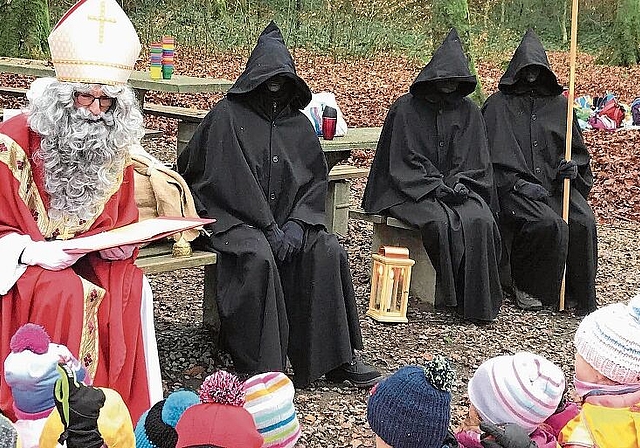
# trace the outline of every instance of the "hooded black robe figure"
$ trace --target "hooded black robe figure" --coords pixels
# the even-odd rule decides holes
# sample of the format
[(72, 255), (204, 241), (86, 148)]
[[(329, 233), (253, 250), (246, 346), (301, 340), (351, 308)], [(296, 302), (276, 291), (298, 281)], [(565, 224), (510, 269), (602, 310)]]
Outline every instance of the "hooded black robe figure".
[(295, 386), (303, 387), (324, 374), (332, 381), (349, 380), (359, 386), (373, 385), (381, 375), (353, 356), (353, 349), (363, 349), (354, 292), (346, 253), (334, 236), (327, 233), (324, 226), (324, 206), (327, 189), (327, 165), (317, 137), (310, 122), (300, 111), (311, 99), (310, 88), (296, 74), (293, 60), (275, 23), (271, 22), (260, 36), (243, 72), (228, 93), (206, 116), (178, 160), (178, 169), (191, 188), (199, 214), (217, 218), (206, 244), (221, 254), (218, 263), (217, 301), (222, 325), (220, 338), (232, 357), (237, 371), (249, 373), (285, 370), (288, 355), (295, 374)]
[(498, 265), (501, 247), (499, 232), (488, 203), (494, 202), (492, 172), (483, 119), (478, 107), (466, 96), (475, 90), (476, 78), (471, 73), (456, 30), (452, 30), (410, 87), (410, 93), (401, 96), (391, 107), (386, 118), (368, 180), (362, 206), (367, 212), (388, 214), (421, 229), (423, 244), (436, 272), (436, 306), (456, 307), (464, 318), (489, 321), (496, 317), (502, 302), (502, 292), (499, 280)]
[[(597, 262), (597, 242), (594, 216), (586, 199), (592, 186), (590, 157), (575, 118), (572, 133), (572, 162), (563, 161), (565, 152), (567, 100), (562, 94), (563, 90), (551, 69), (543, 46), (534, 32), (530, 29), (524, 36), (499, 84), (499, 91), (489, 97), (482, 108), (486, 124), (501, 211), (499, 222), (505, 243), (504, 266), (507, 280), (511, 282), (517, 299), (538, 299), (546, 304), (557, 304), (565, 261), (567, 266), (566, 301), (575, 300), (580, 311), (587, 312), (596, 308), (595, 281)], [(561, 217), (564, 178), (571, 178), (569, 225), (564, 222)]]

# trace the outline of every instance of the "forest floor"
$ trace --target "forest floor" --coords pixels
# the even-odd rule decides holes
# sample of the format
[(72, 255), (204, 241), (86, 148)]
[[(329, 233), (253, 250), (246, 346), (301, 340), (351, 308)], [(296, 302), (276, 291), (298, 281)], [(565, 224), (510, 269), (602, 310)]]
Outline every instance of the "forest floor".
[[(478, 365), (489, 357), (526, 350), (541, 354), (561, 366), (570, 385), (573, 377), (574, 352), (572, 342), (580, 318), (569, 312), (560, 313), (548, 308), (535, 313), (520, 310), (507, 298), (496, 321), (483, 325), (463, 321), (453, 313), (437, 310), (410, 297), (407, 324), (384, 324), (365, 317), (370, 285), (370, 260), (372, 229), (370, 224), (350, 220), (348, 237), (341, 239), (349, 254), (365, 346), (362, 357), (388, 375), (406, 364), (421, 364), (432, 354), (443, 354), (451, 359), (457, 372), (452, 404), (452, 426), (457, 425), (466, 415), (468, 407), (466, 384)], [(599, 263), (597, 279), (597, 294), (600, 305), (627, 301), (640, 287), (638, 268), (640, 264), (640, 131), (625, 130), (616, 132), (585, 131), (585, 140), (591, 152), (595, 183), (590, 200), (598, 221)], [(168, 392), (184, 387), (197, 388), (203, 378), (216, 368), (233, 368), (228, 355), (217, 351), (207, 333), (198, 325), (202, 315), (202, 269), (192, 269), (149, 276), (154, 293), (156, 329), (164, 382)], [(327, 90), (334, 92), (349, 126), (381, 126), (391, 102), (405, 92), (422, 67), (401, 58), (379, 57), (355, 60), (339, 60), (298, 50), (294, 54), (299, 74), (315, 92)], [(297, 391), (295, 400), (303, 432), (298, 447), (374, 447), (373, 435), (366, 421), (367, 391), (319, 380), (310, 388)], [(580, 54), (578, 61), (576, 94), (598, 96), (610, 90), (628, 105), (639, 93), (640, 68), (629, 69), (595, 66), (591, 56)], [(236, 79), (244, 67), (247, 54), (204, 55), (178, 48), (175, 73)], [(165, 162), (175, 160), (176, 121), (149, 117), (147, 126), (164, 129), (165, 136), (147, 143), (147, 149)], [(149, 93), (148, 101), (207, 109), (220, 99), (220, 95), (166, 95)], [(502, 59), (477, 65), (486, 92), (493, 92), (510, 56), (505, 54)], [(567, 56), (563, 53), (550, 53), (550, 59), (561, 83), (567, 84), (568, 73)], [(364, 167), (371, 163), (374, 151), (353, 151), (350, 162)], [(352, 205), (359, 204), (366, 180), (357, 180), (352, 185)], [(28, 86), (28, 79), (3, 75), (0, 80), (3, 85)], [(16, 100), (0, 97), (2, 107), (21, 106)]]

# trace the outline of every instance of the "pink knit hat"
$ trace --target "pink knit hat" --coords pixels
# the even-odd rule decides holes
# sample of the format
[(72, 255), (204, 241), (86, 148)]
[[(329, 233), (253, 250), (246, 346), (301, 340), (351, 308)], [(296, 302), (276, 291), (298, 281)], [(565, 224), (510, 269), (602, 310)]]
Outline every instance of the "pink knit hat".
[(499, 356), (488, 360), (481, 364), (469, 382), (468, 389), (469, 399), (483, 420), (494, 424), (509, 423), (516, 423), (530, 433), (554, 413), (562, 398), (565, 387), (565, 376), (560, 368), (541, 356), (527, 352), (519, 352), (511, 356)]
[(633, 297), (628, 305), (620, 303), (609, 305), (601, 308), (586, 316), (579, 325), (574, 338), (574, 343), (577, 351), (587, 363), (607, 378), (621, 384), (640, 384), (640, 295)]

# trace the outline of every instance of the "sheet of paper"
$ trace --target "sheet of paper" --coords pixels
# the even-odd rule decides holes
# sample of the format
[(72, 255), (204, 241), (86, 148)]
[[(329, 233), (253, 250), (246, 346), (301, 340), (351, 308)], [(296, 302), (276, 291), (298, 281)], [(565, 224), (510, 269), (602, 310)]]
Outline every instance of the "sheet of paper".
[(171, 217), (158, 217), (134, 223), (105, 232), (89, 236), (69, 239), (62, 242), (63, 248), (66, 252), (73, 253), (86, 253), (119, 246), (143, 243), (163, 238), (185, 230), (215, 222), (216, 219)]

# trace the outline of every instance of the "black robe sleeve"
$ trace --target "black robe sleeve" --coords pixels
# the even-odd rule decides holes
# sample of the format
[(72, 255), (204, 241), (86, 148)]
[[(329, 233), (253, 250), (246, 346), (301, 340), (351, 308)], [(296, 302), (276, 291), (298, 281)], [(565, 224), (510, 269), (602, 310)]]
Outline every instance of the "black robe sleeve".
[(268, 226), (275, 221), (264, 193), (243, 157), (238, 137), (234, 129), (233, 117), (228, 110), (228, 103), (224, 100), (212, 109), (198, 128), (187, 146), (178, 158), (178, 170), (192, 190), (193, 196), (200, 215), (217, 219), (212, 229), (217, 233), (223, 232), (235, 226), (246, 223), (262, 229)]

